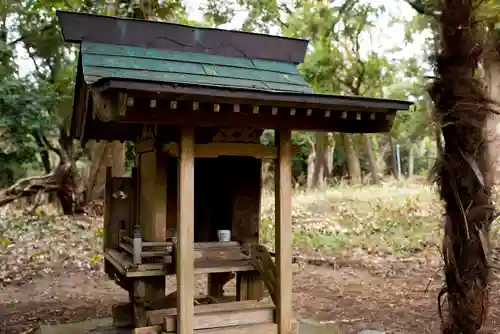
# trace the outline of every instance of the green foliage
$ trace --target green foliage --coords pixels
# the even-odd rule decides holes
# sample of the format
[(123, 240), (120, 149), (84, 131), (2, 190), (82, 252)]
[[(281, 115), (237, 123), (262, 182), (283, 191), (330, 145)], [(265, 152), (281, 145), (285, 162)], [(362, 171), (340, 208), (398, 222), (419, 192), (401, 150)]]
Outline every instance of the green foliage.
[(218, 26), (226, 23), (231, 21), (235, 14), (235, 10), (231, 6), (227, 4), (224, 6), (220, 6), (220, 1), (216, 0), (207, 0), (204, 6), (200, 7), (200, 9), (204, 14), (205, 23), (210, 26)]
[(2, 144), (0, 148), (1, 173), (0, 186), (6, 186), (21, 177), (25, 176), (28, 170), (33, 168), (38, 169), (40, 168), (36, 153), (43, 149), (36, 141), (36, 137), (42, 134), (47, 135), (56, 134), (55, 125), (58, 121), (47, 111), (55, 103), (57, 103), (57, 97), (50, 88), (45, 86), (37, 87), (31, 82), (25, 79), (18, 79), (10, 77), (5, 77), (0, 82), (0, 124), (4, 130), (0, 134), (0, 140)]
[(20, 143), (31, 133), (42, 132), (50, 128), (53, 121), (47, 111), (46, 106), (52, 104), (56, 98), (51, 92), (43, 88), (35, 89), (32, 83), (24, 79), (6, 78), (0, 81), (0, 104), (2, 107), (0, 113), (0, 122), (9, 129), (8, 134), (10, 139)]

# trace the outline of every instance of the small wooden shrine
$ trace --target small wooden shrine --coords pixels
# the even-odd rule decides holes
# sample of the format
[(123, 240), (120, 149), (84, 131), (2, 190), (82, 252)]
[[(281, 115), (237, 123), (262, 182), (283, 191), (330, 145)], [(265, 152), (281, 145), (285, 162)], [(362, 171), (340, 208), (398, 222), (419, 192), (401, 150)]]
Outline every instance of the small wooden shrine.
[[(333, 131), (354, 133), (385, 132), (390, 131), (396, 111), (408, 109), (411, 103), (394, 100), (315, 94), (297, 71), (297, 65), (303, 61), (308, 44), (305, 40), (157, 22), (57, 11), (64, 39), (80, 45), (71, 130), (71, 136), (83, 142), (89, 140), (134, 141), (137, 158), (131, 177), (112, 177), (109, 170), (106, 181), (105, 221), (104, 236), (105, 272), (130, 294), (130, 303), (116, 308), (129, 315), (129, 319), (121, 319), (117, 310), (115, 321), (130, 320), (138, 333), (290, 333), (292, 316), (292, 245), (291, 192), (292, 130)], [(276, 254), (274, 262), (265, 247), (259, 245), (259, 235), (262, 159), (276, 159)], [(205, 299), (195, 297), (195, 274), (209, 277)], [(260, 136), (264, 129), (275, 129), (275, 147), (261, 145)], [(166, 275), (176, 275), (178, 291), (165, 291)], [(236, 293), (226, 295), (222, 286), (236, 276)], [(231, 231), (231, 241), (219, 241), (217, 232)], [(263, 302), (264, 285), (273, 302)]]

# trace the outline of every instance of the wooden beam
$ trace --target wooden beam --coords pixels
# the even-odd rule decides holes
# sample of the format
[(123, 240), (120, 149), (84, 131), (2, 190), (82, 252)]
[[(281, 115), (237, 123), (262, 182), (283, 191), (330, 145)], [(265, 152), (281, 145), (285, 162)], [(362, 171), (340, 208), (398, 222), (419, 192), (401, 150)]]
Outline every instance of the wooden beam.
[[(278, 262), (274, 263), (267, 249), (264, 245), (255, 244), (251, 246), (252, 263), (254, 267), (259, 273), (267, 289), (270, 296), (274, 303), (278, 306), (279, 302), (277, 298), (277, 293), (279, 281), (279, 277), (277, 273), (277, 268)], [(278, 226), (278, 220), (275, 225)]]
[[(172, 110), (168, 100), (157, 100), (157, 108), (150, 108), (150, 99), (137, 97), (134, 106), (127, 108), (126, 115), (117, 117), (116, 121), (126, 123), (145, 123), (184, 126), (225, 127), (231, 127), (235, 128), (242, 127), (283, 129), (288, 128), (296, 130), (325, 131), (330, 131), (352, 133), (369, 133), (386, 132), (391, 129), (393, 118), (386, 119), (386, 114), (395, 114), (395, 112), (384, 110), (363, 109), (355, 108), (345, 111), (329, 109), (329, 117), (325, 117), (325, 109), (306, 109), (297, 107), (294, 115), (290, 116), (290, 108), (285, 107), (259, 106), (258, 113), (254, 113), (254, 106), (249, 104), (240, 104), (240, 111), (235, 113), (233, 104), (200, 103), (197, 111), (192, 111), (192, 102), (181, 100), (177, 101), (177, 110)], [(375, 114), (375, 119), (372, 119), (372, 114)], [(215, 106), (218, 111), (214, 112)], [(358, 111), (360, 116), (358, 120)]]
[(277, 281), (276, 298), (278, 333), (283, 334), (287, 334), (291, 332), (292, 317), (292, 224), (291, 214), (292, 210), (291, 204), (292, 190), (292, 185), (291, 181), (292, 177), (291, 168), (292, 163), (291, 140), (291, 131), (290, 129), (275, 132), (275, 141), (278, 146), (278, 155), (275, 179), (276, 235), (275, 233), (276, 256), (276, 269)]
[(181, 131), (179, 167), (179, 184), (178, 182), (179, 206), (178, 212), (179, 216), (177, 229), (178, 235), (178, 244), (176, 256), (177, 288), (178, 293), (177, 310), (178, 314), (177, 321), (177, 334), (192, 334), (194, 330), (194, 208), (194, 129), (191, 127), (184, 127)]
[[(164, 263), (148, 263), (135, 266), (132, 261), (132, 256), (111, 249), (106, 251), (104, 255), (105, 259), (109, 261), (118, 272), (127, 278), (134, 278), (169, 275), (174, 273), (165, 268)], [(255, 270), (250, 260), (231, 260), (205, 261), (201, 260), (195, 261), (195, 275), (214, 273), (253, 271)]]
[[(196, 158), (215, 158), (219, 156), (248, 156), (260, 159), (276, 159), (277, 155), (277, 151), (275, 147), (268, 147), (262, 144), (240, 143), (232, 143), (212, 142), (214, 143), (200, 144), (195, 144), (194, 153)], [(178, 157), (179, 155), (178, 144), (174, 142), (163, 145), (163, 151), (168, 152), (169, 156)]]

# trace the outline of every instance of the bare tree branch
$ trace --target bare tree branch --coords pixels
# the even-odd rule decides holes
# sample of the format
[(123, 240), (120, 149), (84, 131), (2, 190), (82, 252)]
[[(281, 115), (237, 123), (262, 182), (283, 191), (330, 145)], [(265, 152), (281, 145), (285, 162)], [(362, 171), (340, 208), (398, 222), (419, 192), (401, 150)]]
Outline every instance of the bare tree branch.
[(12, 46), (34, 35), (39, 34), (46, 31), (51, 29), (56, 28), (56, 23), (55, 21), (42, 28), (41, 30), (33, 31), (30, 32), (25, 35), (23, 35), (13, 41), (8, 44), (10, 46)]
[(35, 57), (31, 51), (31, 49), (27, 44), (26, 46), (26, 52), (27, 52), (35, 67), (35, 69), (38, 75), (40, 76), (42, 73), (38, 64), (36, 61)]
[(438, 21), (442, 20), (441, 19), (441, 11), (439, 11), (435, 9), (427, 7), (421, 2), (412, 0), (405, 0), (412, 8), (420, 14), (432, 17)]
[(50, 150), (61, 156), (61, 150), (53, 145), (48, 139), (45, 135), (39, 134), (39, 138), (42, 143), (46, 149)]
[(315, 144), (311, 137), (309, 136), (307, 136), (307, 140), (309, 145), (310, 145), (311, 154), (315, 155), (316, 152), (315, 148)]

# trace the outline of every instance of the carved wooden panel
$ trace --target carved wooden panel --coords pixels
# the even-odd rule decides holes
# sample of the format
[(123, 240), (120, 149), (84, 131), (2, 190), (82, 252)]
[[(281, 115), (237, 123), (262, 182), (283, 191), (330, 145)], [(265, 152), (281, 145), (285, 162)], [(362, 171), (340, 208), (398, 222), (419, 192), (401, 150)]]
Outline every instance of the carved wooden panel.
[(250, 143), (260, 143), (260, 137), (264, 131), (262, 129), (246, 128), (220, 128), (214, 136), (212, 140), (215, 142), (227, 142)]
[(261, 160), (250, 157), (228, 157), (234, 170), (231, 174), (231, 190), (232, 212), (232, 221), (233, 239), (239, 241), (243, 244), (257, 243), (259, 238), (260, 214), (261, 176)]

